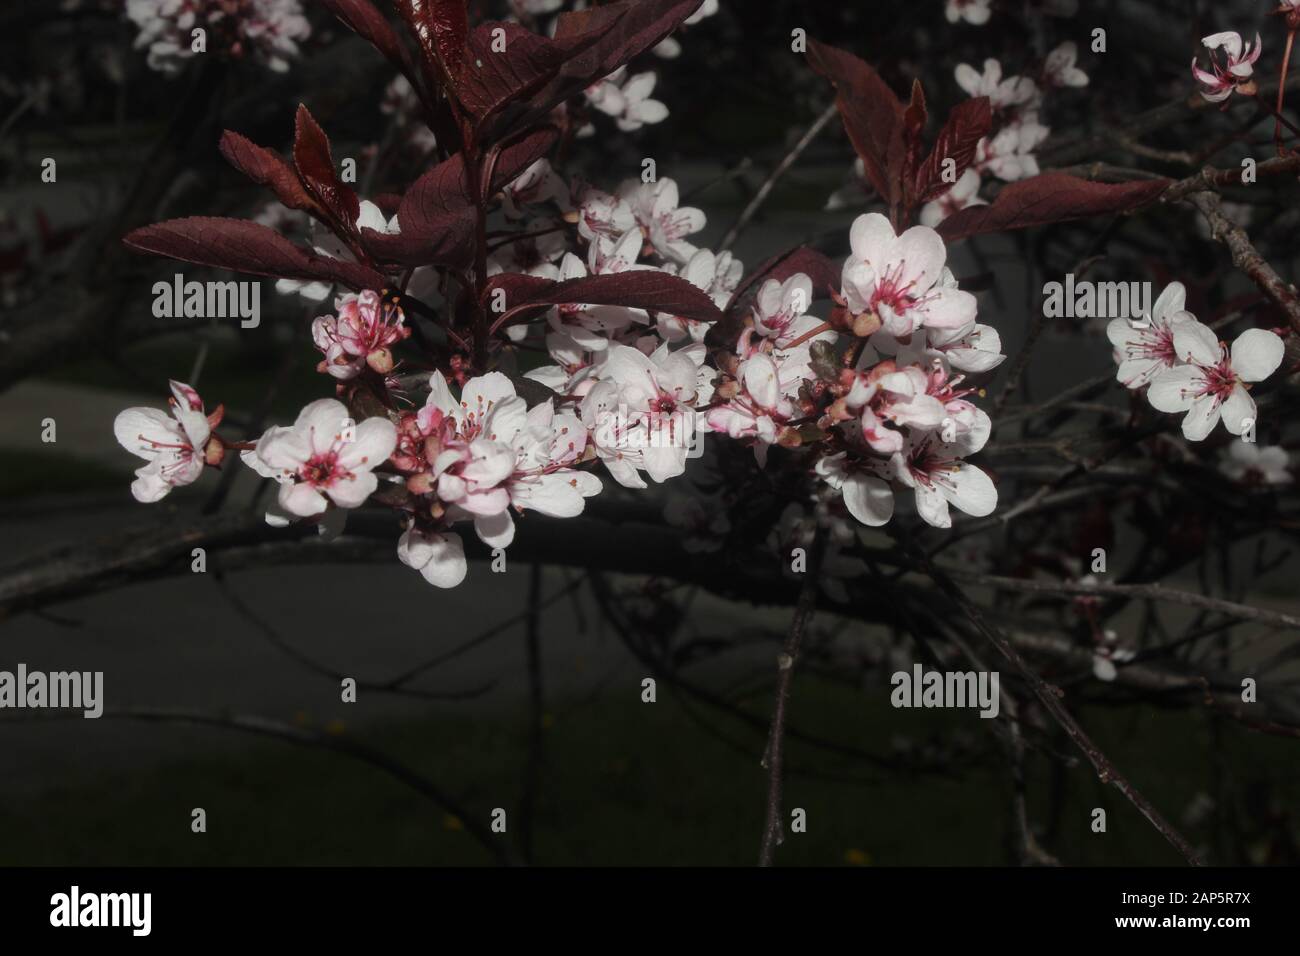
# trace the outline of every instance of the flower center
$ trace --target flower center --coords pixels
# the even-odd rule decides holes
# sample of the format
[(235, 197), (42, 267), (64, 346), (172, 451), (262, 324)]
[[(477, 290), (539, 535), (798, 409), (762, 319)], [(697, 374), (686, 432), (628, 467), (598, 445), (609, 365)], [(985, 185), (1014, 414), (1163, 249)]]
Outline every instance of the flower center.
[(899, 263), (886, 271), (877, 284), (871, 305), (874, 312), (881, 303), (887, 305), (897, 314), (904, 314), (919, 300), (910, 293), (913, 282), (902, 283), (903, 263)]
[(315, 455), (302, 466), (299, 471), (299, 477), (304, 481), (316, 487), (327, 487), (337, 480), (350, 477), (350, 473), (339, 467), (335, 450), (326, 453)]

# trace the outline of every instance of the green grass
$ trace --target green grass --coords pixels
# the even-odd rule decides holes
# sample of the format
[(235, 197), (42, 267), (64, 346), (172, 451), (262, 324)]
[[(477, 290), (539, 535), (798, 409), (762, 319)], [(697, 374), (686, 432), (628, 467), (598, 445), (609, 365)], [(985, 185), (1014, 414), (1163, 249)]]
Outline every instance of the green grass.
[[(201, 758), (49, 792), (27, 802), (8, 801), (0, 812), (0, 864), (481, 864), (489, 861), (480, 847), (437, 807), (377, 770), (335, 754), (259, 740), (240, 753)], [(758, 737), (727, 719), (711, 718), (713, 726), (748, 745), (743, 755), (702, 730), (670, 694), (654, 705), (610, 698), (556, 711), (545, 733), (545, 769), (535, 826), (537, 860), (547, 864), (750, 865), (756, 857), (765, 782)], [(963, 727), (987, 753), (987, 766), (954, 779), (886, 773), (876, 782), (845, 782), (793, 773), (786, 783), (786, 807), (807, 810), (808, 832), (788, 835), (778, 859), (788, 865), (1000, 864), (1007, 861), (1008, 783), (991, 736), (973, 715), (891, 710), (882, 691), (864, 695), (812, 680), (796, 681), (791, 718), (804, 727), (880, 753), (898, 732), (941, 742)], [(453, 713), (364, 731), (363, 738), (434, 778), (485, 820), (495, 806), (507, 809), (512, 835), (519, 828), (518, 802), (527, 753), (524, 714), (464, 716)], [(1176, 821), (1193, 793), (1206, 787), (1204, 716), (1178, 712), (1136, 711), (1085, 718), (1098, 742), (1159, 809)], [(1108, 865), (1176, 864), (1179, 857), (1121, 797), (1082, 766), (1070, 772), (1055, 849), (1070, 863)], [(1292, 766), (1286, 741), (1229, 730), (1228, 771), (1244, 786), (1266, 786), (1287, 806), (1297, 795), (1295, 772), (1264, 770)], [(792, 742), (786, 758), (791, 767), (858, 776), (873, 773)], [(1040, 823), (1046, 816), (1048, 781), (1043, 760), (1031, 764), (1030, 813)], [(1108, 833), (1090, 832), (1090, 810), (1097, 805), (1108, 810)], [(190, 833), (190, 808), (207, 809), (208, 833)], [(141, 726), (139, 740), (147, 748), (152, 728)]]

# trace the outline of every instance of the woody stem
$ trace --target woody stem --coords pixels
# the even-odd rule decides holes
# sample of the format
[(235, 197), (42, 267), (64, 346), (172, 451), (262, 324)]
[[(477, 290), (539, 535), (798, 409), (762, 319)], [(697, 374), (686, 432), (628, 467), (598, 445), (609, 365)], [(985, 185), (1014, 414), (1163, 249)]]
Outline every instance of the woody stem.
[[(1281, 126), (1285, 121), (1282, 115), (1285, 97), (1285, 88), (1291, 54), (1296, 31), (1292, 29), (1288, 31), (1278, 88), (1275, 112), (1275, 145), (1279, 155), (1283, 153)], [(1294, 134), (1294, 128), (1287, 124)]]

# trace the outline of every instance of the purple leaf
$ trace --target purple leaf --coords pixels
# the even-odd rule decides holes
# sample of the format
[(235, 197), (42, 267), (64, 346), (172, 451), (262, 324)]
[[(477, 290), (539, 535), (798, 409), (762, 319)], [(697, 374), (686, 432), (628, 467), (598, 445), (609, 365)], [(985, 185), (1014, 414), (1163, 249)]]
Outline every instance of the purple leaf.
[(322, 0), (323, 4), (342, 22), (356, 34), (370, 43), (404, 75), (416, 90), (420, 89), (418, 69), (396, 32), (378, 9), (368, 0)]
[[(976, 97), (964, 101), (953, 108), (938, 136), (933, 149), (916, 174), (915, 196), (918, 202), (927, 202), (945, 194), (973, 162), (979, 141), (989, 133), (992, 120), (990, 102), (987, 97)], [(955, 165), (952, 181), (946, 181), (943, 176), (944, 161), (951, 158)]]
[(905, 107), (874, 69), (856, 56), (810, 38), (807, 56), (813, 68), (832, 82), (837, 92), (837, 104), (843, 123), (855, 150), (862, 159), (867, 177), (878, 194), (893, 208), (901, 197), (901, 174), (904, 161)]
[(368, 254), (380, 262), (408, 266), (445, 265), (465, 269), (474, 259), (475, 219), (472, 209), (465, 209), (455, 213), (450, 213), (433, 220), (421, 221), (419, 228), (405, 229), (398, 235), (382, 233), (366, 227), (361, 228), (361, 241)]
[(491, 290), (499, 287), (507, 289), (506, 306), (508, 311), (525, 310), (532, 306), (545, 307), (558, 304), (615, 305), (646, 310), (698, 321), (713, 322), (722, 319), (722, 314), (708, 295), (684, 279), (654, 270), (633, 270), (615, 274), (588, 276), (560, 282), (521, 275), (495, 277), (485, 294), (490, 300)]
[(196, 264), (267, 277), (338, 282), (358, 291), (366, 288), (381, 289), (387, 285), (386, 277), (368, 266), (313, 254), (291, 242), (272, 229), (250, 221), (212, 217), (191, 217), (158, 223), (132, 231), (123, 239), (126, 245), (136, 250)]
[(952, 242), (977, 234), (1015, 230), (1065, 221), (1123, 212), (1152, 201), (1171, 184), (1165, 178), (1110, 184), (1089, 181), (1058, 172), (1050, 172), (1005, 186), (991, 204), (966, 208), (951, 215), (936, 228), (945, 241)]
[(223, 133), (219, 148), (222, 154), (232, 166), (256, 183), (270, 187), (282, 204), (291, 209), (306, 211), (318, 216), (323, 212), (319, 205), (306, 190), (294, 169), (273, 151), (255, 144), (238, 133), (228, 130)]
[(328, 138), (304, 105), (300, 104), (296, 116), (293, 150), (294, 164), (303, 184), (320, 205), (335, 219), (338, 226), (353, 234), (360, 209), (359, 200), (354, 191), (341, 182), (333, 162)]

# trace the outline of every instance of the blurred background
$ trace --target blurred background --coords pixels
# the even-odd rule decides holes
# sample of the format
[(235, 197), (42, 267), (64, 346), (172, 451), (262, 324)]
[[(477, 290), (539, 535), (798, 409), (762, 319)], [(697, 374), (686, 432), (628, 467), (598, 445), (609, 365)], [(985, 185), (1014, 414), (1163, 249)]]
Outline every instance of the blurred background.
[[(331, 391), (306, 332), (315, 310), (263, 283), (261, 325), (152, 317), (152, 283), (174, 276), (177, 264), (129, 254), (119, 237), (140, 224), (192, 214), (272, 217), (267, 196), (224, 164), (215, 145), (223, 128), (286, 152), (298, 102), (305, 102), (374, 194), (399, 191), (422, 168), (429, 146), (381, 58), (311, 1), (300, 4), (308, 28), (282, 60), (216, 31), (206, 55), (172, 58), (146, 32), (174, 3), (17, 0), (0, 13), (0, 669), (104, 671), (106, 717), (0, 712), (0, 864), (491, 864), (509, 852), (542, 865), (751, 865), (757, 855), (767, 774), (761, 765), (772, 701), (774, 654), (790, 623), (795, 585), (780, 573), (779, 548), (802, 533), (777, 480), (736, 493), (735, 473), (753, 460), (712, 446), (682, 481), (634, 495), (608, 489), (581, 520), (530, 518), (504, 574), (477, 560), (461, 588), (437, 592), (395, 559), (396, 524), (385, 514), (361, 515), (343, 538), (284, 541), (258, 529), (268, 496), (253, 473), (213, 474), (149, 507), (130, 498), (134, 460), (113, 440), (112, 418), (128, 405), (164, 406), (170, 377), (224, 402), (233, 431), (255, 435)], [(944, 1), (722, 3), (632, 70), (653, 70), (669, 119), (626, 134), (595, 113), (560, 170), (611, 190), (649, 157), (709, 219), (697, 243), (714, 248), (833, 96), (790, 45), (794, 28), (866, 58), (900, 94), (919, 77), (935, 119), (964, 97), (953, 68), (999, 58), (1006, 74), (1032, 73), (1060, 42), (1074, 41), (1090, 85), (1049, 94), (1038, 164), (1084, 174), (1093, 161), (1181, 178), (1200, 168), (1170, 155), (1226, 140), (1208, 161), (1223, 168), (1271, 155), (1272, 119), (1244, 107), (1178, 110), (1175, 119), (1131, 129), (1133, 118), (1193, 95), (1188, 65), (1203, 35), (1225, 29), (1266, 35), (1261, 74), (1275, 78), (1285, 34), (1264, 1), (1004, 0), (984, 26), (947, 20)], [(1010, 763), (1004, 734), (970, 711), (893, 710), (887, 680), (895, 670), (950, 661), (962, 628), (929, 582), (858, 563), (838, 572), (794, 681), (784, 803), (807, 811), (807, 833), (788, 834), (778, 861), (793, 865), (1174, 864), (1180, 855), (1087, 764), (1004, 665), (1003, 686), (1020, 702), (1027, 753)], [(1008, 629), (1113, 763), (1216, 864), (1296, 864), (1299, 712), (1293, 631), (1150, 601), (1105, 601), (1100, 620), (1135, 657), (1115, 681), (1097, 675), (1096, 610), (1062, 597), (999, 593), (973, 585), (970, 592)], [(1100, 326), (1081, 320), (1042, 321), (1041, 287), (1086, 261), (1092, 278), (1185, 283), (1200, 318), (1281, 325), (1188, 207), (1172, 205), (1129, 219), (1072, 224), (962, 243), (948, 260), (1011, 358), (980, 386), (1007, 406), (985, 460), (1008, 510), (1062, 466), (1049, 452), (1065, 436), (1111, 438), (1132, 414)], [(1077, 581), (1095, 545), (1108, 548), (1112, 580), (1147, 581), (1295, 614), (1294, 490), (1236, 487), (1219, 470), (1224, 441), (1180, 452), (1155, 442), (1130, 451), (1061, 506), (940, 532), (902, 515), (904, 534), (963, 570)], [(803, 242), (841, 259), (853, 217), (872, 207), (838, 120), (831, 120), (779, 180), (733, 246), (747, 267)], [(1287, 179), (1231, 198), (1279, 272), (1294, 276), (1295, 183)], [(720, 550), (708, 551), (664, 511), (676, 495), (717, 506), (719, 487), (737, 525)], [(1205, 705), (1196, 677), (1228, 697), (1248, 675), (1258, 676), (1268, 733)], [(1282, 407), (1295, 396), (1290, 378), (1273, 387), (1258, 441), (1292, 447)], [(558, 3), (472, 3), (478, 16), (517, 16), (544, 31)], [(1034, 406), (1078, 386), (1078, 405), (1033, 419)], [(507, 810), (508, 833), (481, 838), (494, 808)], [(190, 546), (208, 548), (207, 572), (190, 573)], [(1108, 133), (1119, 128), (1143, 139), (1143, 154)], [(1092, 808), (1108, 810), (1107, 833), (1090, 831)], [(191, 810), (206, 810), (207, 833), (191, 833)], [(1106, 30), (1107, 52), (1089, 52), (1094, 28)], [(342, 679), (358, 681), (356, 703), (341, 701)], [(43, 159), (57, 160), (57, 181), (41, 181)], [(657, 679), (656, 702), (642, 702), (644, 678)], [(1033, 358), (1010, 378), (1027, 341)]]

